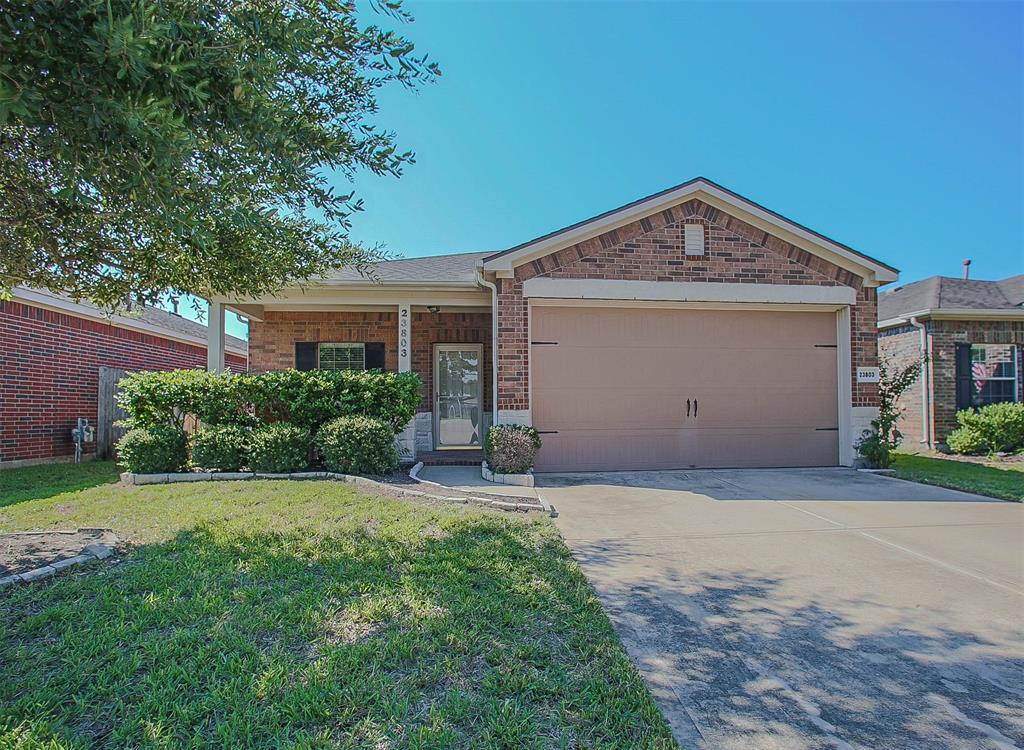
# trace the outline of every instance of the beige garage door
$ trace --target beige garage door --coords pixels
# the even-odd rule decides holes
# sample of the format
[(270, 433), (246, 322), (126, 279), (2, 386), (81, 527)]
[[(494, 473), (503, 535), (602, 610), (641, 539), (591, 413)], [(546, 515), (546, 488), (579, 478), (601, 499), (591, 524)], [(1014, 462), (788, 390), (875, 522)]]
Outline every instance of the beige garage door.
[(836, 465), (838, 461), (836, 317), (834, 313), (596, 307), (592, 308), (535, 306), (531, 310), (532, 417), (545, 442), (537, 460), (537, 471), (667, 469), (701, 467), (783, 467)]

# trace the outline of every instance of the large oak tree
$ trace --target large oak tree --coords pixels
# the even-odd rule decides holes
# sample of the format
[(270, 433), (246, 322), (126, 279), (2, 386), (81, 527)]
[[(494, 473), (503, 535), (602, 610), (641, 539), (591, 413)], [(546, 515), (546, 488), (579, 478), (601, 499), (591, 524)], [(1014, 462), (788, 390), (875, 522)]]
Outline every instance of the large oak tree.
[(411, 20), (396, 1), (373, 5), (374, 24), (362, 22), (353, 3), (322, 0), (79, 0), (23, 2), (0, 0), (0, 292), (21, 283), (46, 288), (114, 307), (129, 299), (153, 302), (167, 290), (199, 294), (259, 294), (346, 264), (367, 262), (370, 253), (347, 242), (348, 218), (360, 205), (355, 195), (331, 187), (330, 174), (350, 175), (360, 169), (397, 176), (413, 156), (398, 149), (393, 133), (375, 128), (376, 91), (387, 83), (415, 87), (439, 75), (438, 69), (386, 24)]

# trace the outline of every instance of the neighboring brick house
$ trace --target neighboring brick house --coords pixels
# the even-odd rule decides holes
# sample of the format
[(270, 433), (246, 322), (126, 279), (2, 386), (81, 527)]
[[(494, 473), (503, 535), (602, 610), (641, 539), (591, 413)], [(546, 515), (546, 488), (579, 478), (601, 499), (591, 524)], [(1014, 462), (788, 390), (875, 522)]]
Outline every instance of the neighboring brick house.
[[(0, 467), (48, 461), (74, 454), (71, 432), (79, 416), (96, 423), (99, 367), (133, 370), (165, 370), (207, 366), (207, 327), (161, 309), (146, 307), (129, 315), (107, 316), (95, 306), (39, 290), (17, 288), (11, 299), (0, 303)], [(247, 367), (246, 341), (227, 336), (226, 363), (233, 370), (244, 371)]]
[(687, 468), (697, 466), (788, 466), (852, 464), (854, 440), (877, 413), (876, 385), (858, 381), (856, 370), (877, 365), (876, 288), (897, 279), (896, 270), (778, 215), (701, 177), (502, 252), (458, 254), (379, 263), (371, 280), (349, 270), (301, 288), (253, 300), (216, 299), (211, 306), (211, 337), (220, 335), (225, 308), (249, 317), (252, 369), (374, 367), (418, 372), (425, 384), (419, 413), (400, 438), (409, 452), (478, 448), (490, 422), (534, 424), (544, 435), (538, 470)]
[(921, 377), (901, 399), (903, 410), (900, 427), (908, 440), (931, 446), (941, 443), (957, 425), (955, 415), (958, 410), (1004, 401), (1021, 401), (1024, 393), (1024, 376), (1021, 365), (1024, 343), (1024, 274), (998, 281), (962, 279), (935, 276), (896, 288), (879, 296), (878, 310), (879, 350), (894, 366), (905, 366), (927, 355), (928, 361)]

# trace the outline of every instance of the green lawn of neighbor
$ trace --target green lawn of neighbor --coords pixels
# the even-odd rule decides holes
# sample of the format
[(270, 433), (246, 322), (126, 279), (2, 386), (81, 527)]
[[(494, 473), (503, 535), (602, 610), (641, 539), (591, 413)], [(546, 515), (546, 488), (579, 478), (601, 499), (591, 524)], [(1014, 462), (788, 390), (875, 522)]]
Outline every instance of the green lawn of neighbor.
[(50, 498), (59, 493), (70, 492), (104, 484), (117, 482), (119, 477), (114, 461), (86, 461), (80, 464), (68, 463), (59, 463), (0, 470), (0, 508), (28, 500)]
[[(0, 747), (33, 748), (500, 748), (675, 748), (670, 732), (576, 564), (547, 518), (369, 496), (337, 483), (257, 481), (128, 487), (107, 484), (61, 494), (55, 478), (51, 497), (26, 498), (28, 489), (12, 470), (2, 476), (0, 532), (34, 528), (110, 527), (132, 544), (117, 559), (69, 570), (47, 581), (0, 591)], [(96, 465), (85, 465), (100, 481), (110, 477)], [(69, 485), (95, 483), (84, 474)], [(52, 476), (35, 468), (21, 476)]]
[(1024, 464), (1016, 463), (1001, 467), (994, 463), (980, 464), (947, 459), (901, 453), (895, 455), (892, 467), (899, 478), (961, 490), (1019, 502), (1024, 501)]

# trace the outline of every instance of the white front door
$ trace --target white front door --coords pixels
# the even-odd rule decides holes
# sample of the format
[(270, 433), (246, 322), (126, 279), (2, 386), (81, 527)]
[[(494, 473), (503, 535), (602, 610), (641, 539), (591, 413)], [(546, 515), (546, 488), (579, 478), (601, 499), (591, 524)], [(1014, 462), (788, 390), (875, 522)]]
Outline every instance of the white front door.
[(436, 448), (469, 448), (480, 447), (482, 440), (482, 344), (435, 344), (434, 351), (434, 423), (435, 444)]

